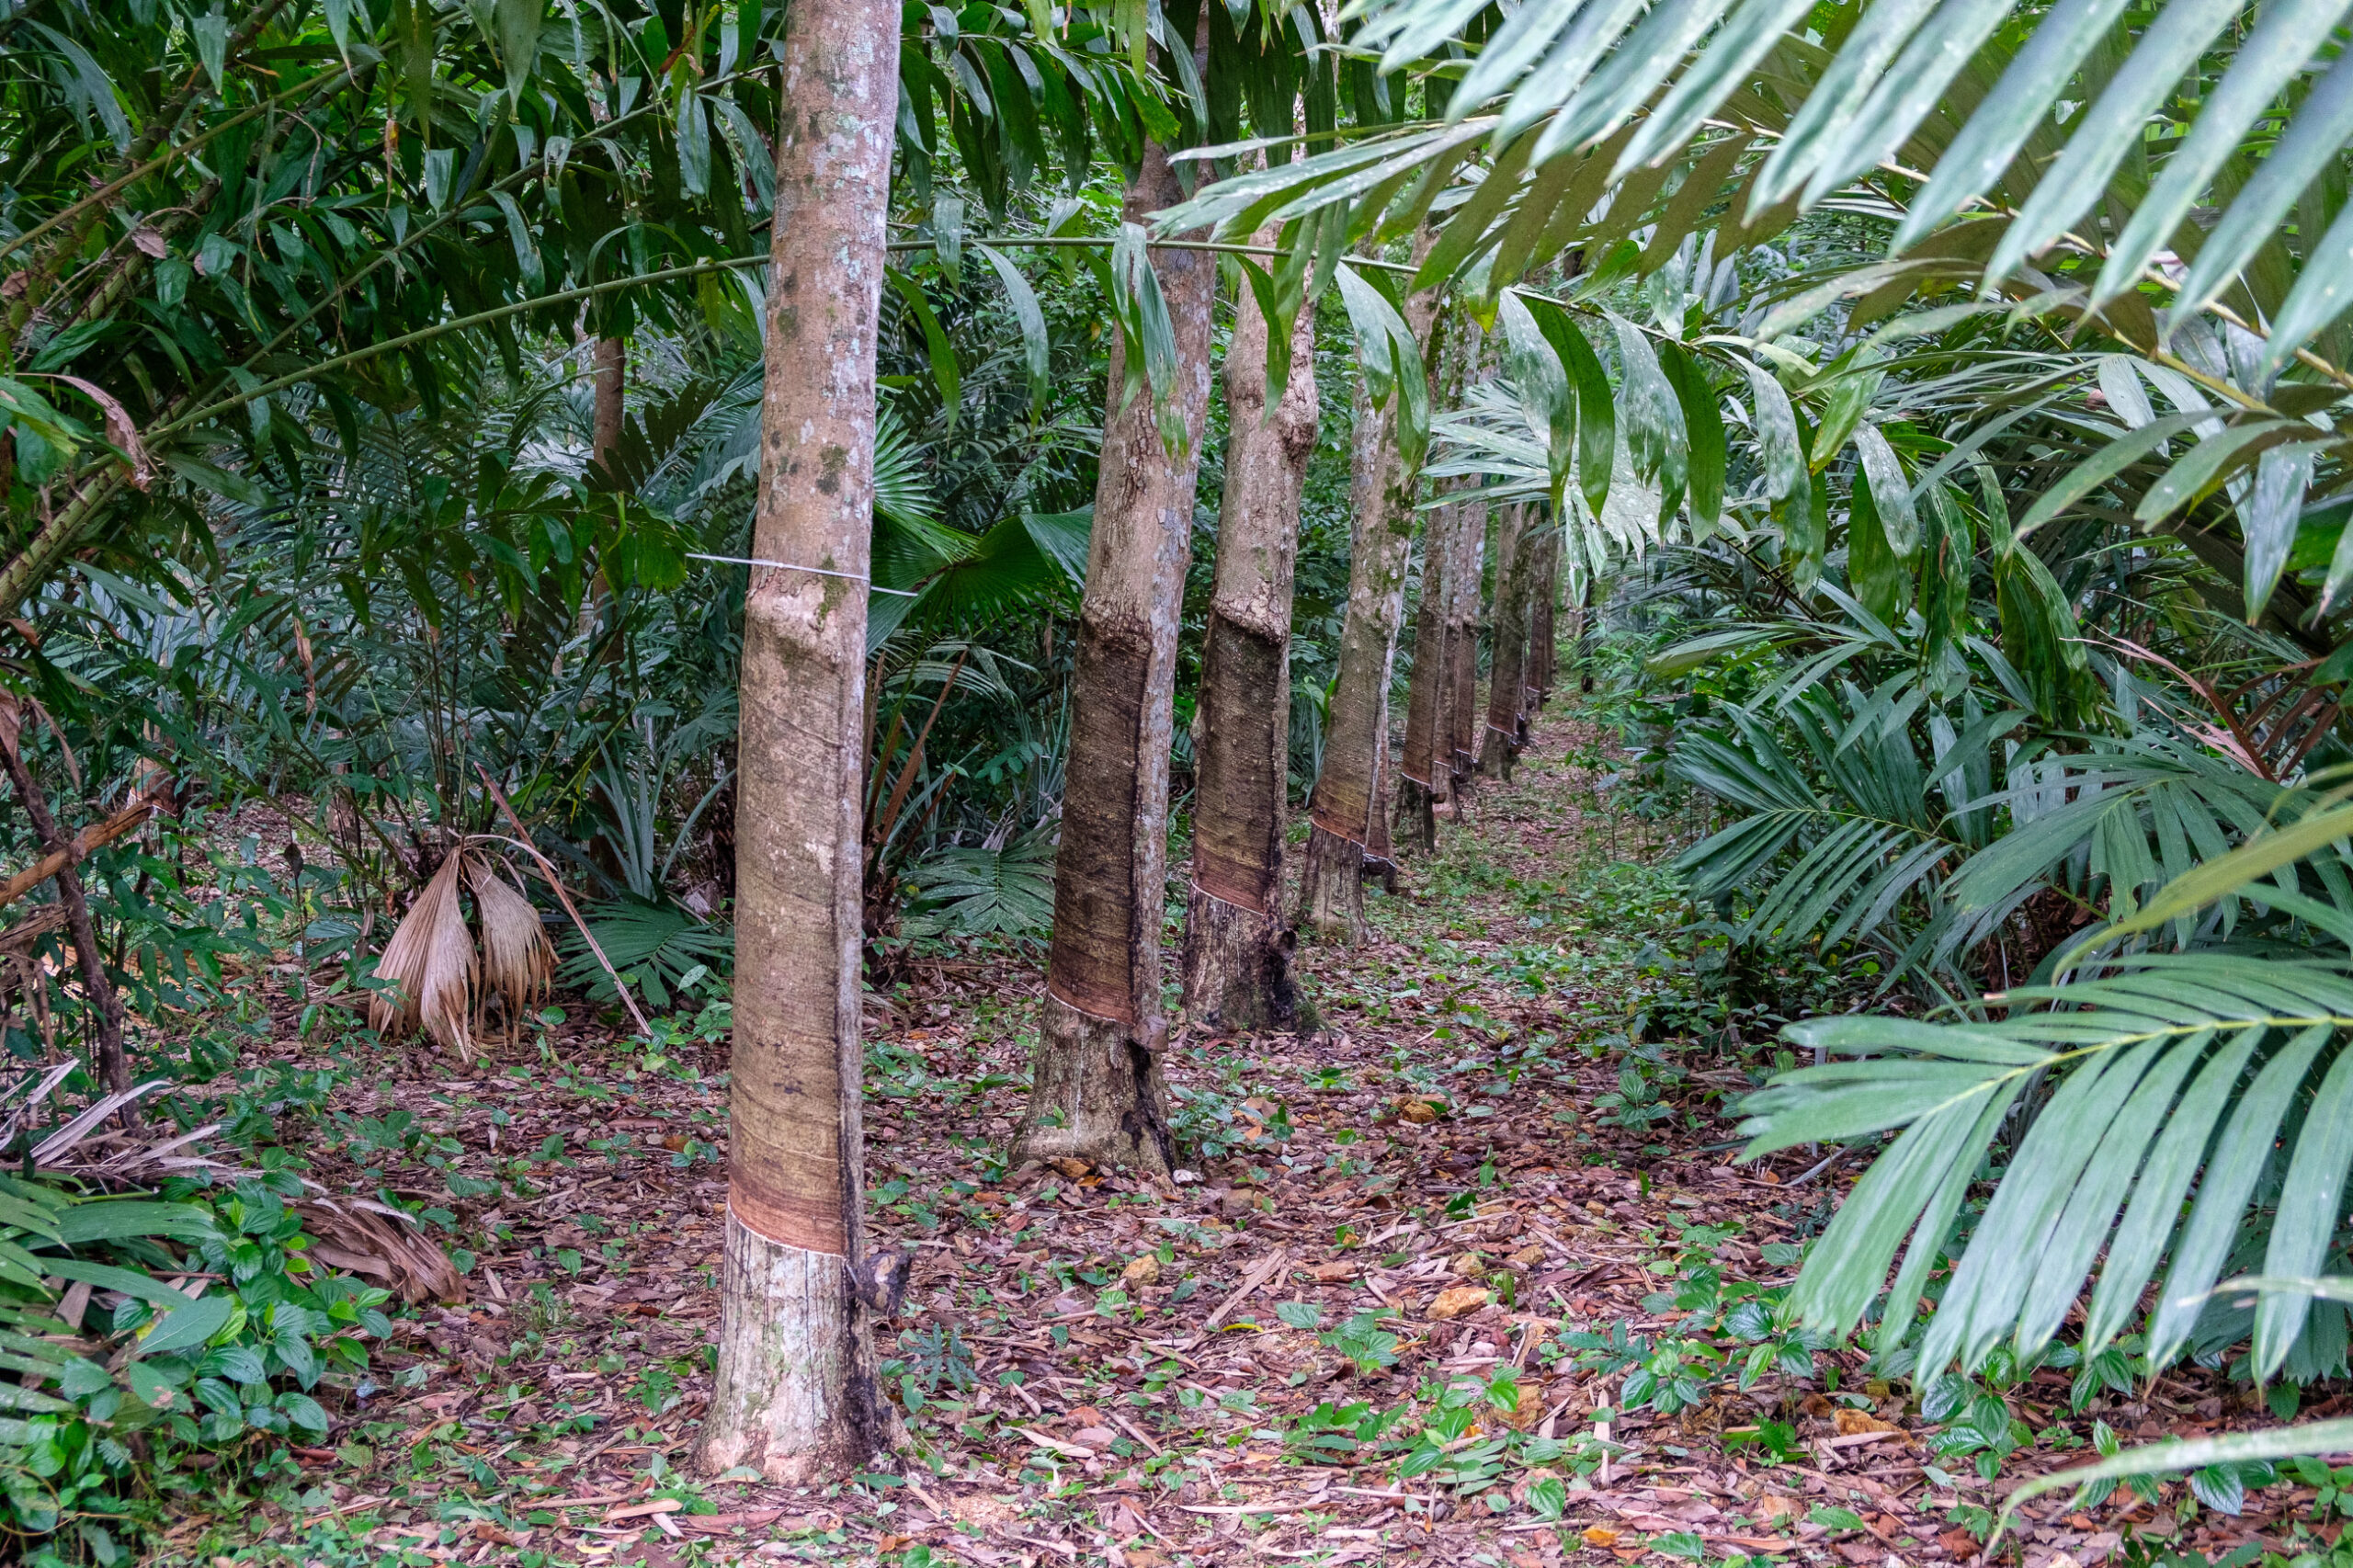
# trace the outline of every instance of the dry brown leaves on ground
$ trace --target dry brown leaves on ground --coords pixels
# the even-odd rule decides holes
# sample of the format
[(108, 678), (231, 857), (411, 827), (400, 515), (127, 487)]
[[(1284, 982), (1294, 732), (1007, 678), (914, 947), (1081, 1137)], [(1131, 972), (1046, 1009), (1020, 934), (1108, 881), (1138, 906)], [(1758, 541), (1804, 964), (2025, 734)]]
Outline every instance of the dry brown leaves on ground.
[[(1040, 976), (1002, 957), (924, 960), (875, 1008), (868, 1086), (869, 1182), (878, 1238), (917, 1257), (904, 1312), (878, 1335), (914, 1438), (903, 1472), (819, 1494), (735, 1483), (677, 1485), (708, 1385), (724, 1186), (724, 1038), (680, 1038), (650, 1053), (584, 1017), (450, 1071), (398, 1062), (333, 1105), (310, 1174), (338, 1190), (385, 1190), (439, 1208), (471, 1258), (467, 1305), (428, 1305), (314, 1470), (316, 1507), (252, 1528), (290, 1543), (343, 1518), (369, 1543), (450, 1562), (726, 1562), (751, 1555), (992, 1565), (1395, 1562), (1540, 1565), (1745, 1556), (1784, 1563), (1966, 1562), (1979, 1551), (1967, 1508), (1998, 1499), (1962, 1456), (1939, 1460), (1907, 1390), (1870, 1381), (1859, 1352), (1821, 1352), (1811, 1379), (1770, 1371), (1745, 1391), (1712, 1372), (1688, 1410), (1620, 1412), (1625, 1377), (1571, 1343), (1578, 1333), (1670, 1345), (1692, 1319), (1668, 1298), (1699, 1278), (1785, 1283), (1762, 1249), (1818, 1232), (1840, 1175), (1798, 1183), (1811, 1159), (1733, 1165), (1725, 1106), (1752, 1082), (1739, 1059), (1690, 1054), (1651, 1129), (1605, 1122), (1640, 982), (1634, 915), (1590, 902), (1664, 848), (1665, 834), (1603, 811), (1596, 774), (1560, 760), (1596, 737), (1557, 722), (1540, 726), (1514, 784), (1481, 792), (1431, 864), (1411, 864), (1366, 947), (1302, 954), (1327, 1028), (1313, 1039), (1177, 1040), (1167, 1058), (1190, 1166), (1164, 1186), (1077, 1165), (1005, 1170), (998, 1159), (1018, 1115)], [(2245, 1401), (2202, 1372), (2073, 1413), (2063, 1373), (2044, 1371), (2010, 1392), (2011, 1412), (2042, 1437), (2010, 1459), (2006, 1478), (2074, 1460), (2096, 1415), (2129, 1438), (2250, 1422)], [(2243, 1539), (2279, 1540), (2311, 1495), (2283, 1485), (2250, 1495), (2244, 1516), (2176, 1526), (2177, 1497), (2034, 1514), (2018, 1542), (2028, 1568), (2094, 1568), (2133, 1530), (2209, 1551)], [(396, 1273), (393, 1228), (331, 1244)], [(416, 1274), (408, 1297), (457, 1294)], [(1415, 1473), (1415, 1445), (1443, 1450)]]

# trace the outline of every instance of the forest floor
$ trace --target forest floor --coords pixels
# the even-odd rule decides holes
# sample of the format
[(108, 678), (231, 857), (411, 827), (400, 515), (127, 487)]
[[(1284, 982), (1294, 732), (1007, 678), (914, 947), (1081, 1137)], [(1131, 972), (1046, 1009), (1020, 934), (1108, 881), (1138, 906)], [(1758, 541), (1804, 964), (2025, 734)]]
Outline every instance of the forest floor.
[[(1000, 1156), (1022, 1105), (1040, 975), (1034, 960), (1002, 956), (915, 963), (870, 1019), (868, 1172), (877, 1238), (916, 1257), (903, 1312), (879, 1335), (909, 1434), (900, 1471), (806, 1492), (695, 1477), (688, 1449), (708, 1395), (724, 1194), (724, 1019), (678, 1022), (649, 1051), (572, 1005), (566, 1021), (477, 1058), (351, 1061), (286, 1038), (250, 1053), (247, 1074), (313, 1181), (429, 1202), (469, 1268), (470, 1303), (419, 1307), (339, 1420), (334, 1447), (295, 1450), (277, 1476), (218, 1473), (168, 1534), (160, 1562), (678, 1565), (789, 1560), (924, 1564), (1592, 1563), (1752, 1559), (1795, 1564), (1966, 1563), (2011, 1481), (2086, 1457), (2096, 1420), (2131, 1440), (2249, 1424), (2260, 1415), (2245, 1394), (2198, 1370), (2070, 1407), (2067, 1373), (2047, 1368), (2006, 1392), (2011, 1426), (1976, 1435), (1927, 1422), (1907, 1386), (1871, 1380), (1860, 1353), (1777, 1340), (1754, 1298), (1793, 1277), (1790, 1262), (1857, 1171), (1797, 1152), (1737, 1165), (1728, 1107), (1772, 1065), (1770, 1045), (1702, 1051), (1687, 1042), (1703, 1018), (1672, 935), (1689, 915), (1656, 868), (1675, 835), (1620, 813), (1596, 731), (1557, 714), (1541, 722), (1511, 784), (1486, 785), (1391, 896), (1370, 895), (1371, 942), (1300, 955), (1324, 1028), (1313, 1037), (1174, 1040), (1168, 1062), (1187, 1167), (1164, 1185), (1078, 1167), (1006, 1169)], [(2027, 1568), (2147, 1562), (2154, 1551), (2292, 1550), (2314, 1495), (2285, 1483), (2249, 1491), (2235, 1518), (2192, 1502), (2177, 1482), (2152, 1503), (2128, 1492), (2080, 1512), (2054, 1494), (1999, 1550)], [(1663, 1385), (1649, 1409), (1622, 1412), (1630, 1373)]]

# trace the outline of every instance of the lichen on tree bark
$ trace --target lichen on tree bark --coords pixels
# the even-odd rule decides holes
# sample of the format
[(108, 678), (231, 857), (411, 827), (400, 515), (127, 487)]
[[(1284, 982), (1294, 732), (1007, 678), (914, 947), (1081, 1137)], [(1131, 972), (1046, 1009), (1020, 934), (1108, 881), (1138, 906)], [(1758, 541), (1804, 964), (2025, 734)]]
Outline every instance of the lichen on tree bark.
[(715, 1387), (696, 1454), (710, 1474), (747, 1467), (781, 1484), (842, 1478), (867, 1464), (895, 1437), (898, 1421), (875, 1384), (869, 1312), (863, 1301), (860, 921), (864, 652), (876, 403), (876, 340), (897, 86), (898, 9), (879, 0), (839, 0), (798, 18), (786, 34), (767, 325), (760, 487), (751, 554), (825, 572), (756, 567), (746, 593), (742, 672), (729, 1196)]

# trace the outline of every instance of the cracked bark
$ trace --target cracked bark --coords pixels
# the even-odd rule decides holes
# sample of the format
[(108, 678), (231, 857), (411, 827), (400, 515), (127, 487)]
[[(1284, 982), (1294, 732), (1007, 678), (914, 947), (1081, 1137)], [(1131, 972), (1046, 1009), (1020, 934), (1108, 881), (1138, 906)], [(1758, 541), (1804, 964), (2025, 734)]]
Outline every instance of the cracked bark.
[(842, 1479), (895, 1442), (899, 1424), (875, 1381), (870, 1316), (863, 1301), (860, 922), (864, 651), (876, 403), (876, 338), (897, 86), (898, 11), (881, 0), (839, 0), (799, 18), (786, 35), (766, 335), (762, 474), (752, 554), (847, 574), (756, 569), (746, 597), (742, 675), (730, 1180), (715, 1387), (696, 1454), (709, 1474), (747, 1466), (779, 1485)]

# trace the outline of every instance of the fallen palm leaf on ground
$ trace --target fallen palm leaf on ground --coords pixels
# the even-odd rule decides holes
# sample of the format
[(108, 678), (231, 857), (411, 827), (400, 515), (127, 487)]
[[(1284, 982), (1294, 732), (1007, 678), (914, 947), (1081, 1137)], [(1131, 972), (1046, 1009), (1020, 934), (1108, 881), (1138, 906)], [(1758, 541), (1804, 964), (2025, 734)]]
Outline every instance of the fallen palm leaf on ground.
[(360, 1276), (391, 1290), (412, 1307), (432, 1301), (460, 1305), (469, 1300), (465, 1282), (442, 1247), (424, 1233), (416, 1221), (397, 1210), (369, 1199), (318, 1197), (297, 1200), (292, 1205), (315, 1240), (309, 1255), (320, 1263)]

